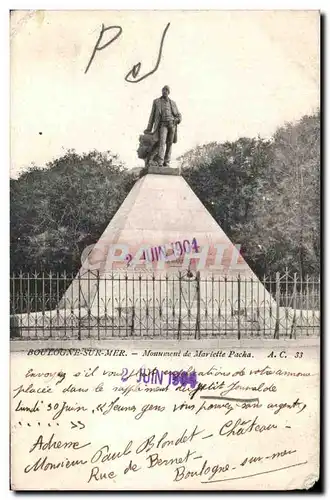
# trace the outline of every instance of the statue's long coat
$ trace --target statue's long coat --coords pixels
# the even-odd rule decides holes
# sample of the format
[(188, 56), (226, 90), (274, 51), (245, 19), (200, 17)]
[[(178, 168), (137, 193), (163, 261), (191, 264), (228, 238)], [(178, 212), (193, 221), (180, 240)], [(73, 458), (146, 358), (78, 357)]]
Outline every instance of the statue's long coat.
[[(152, 108), (148, 124), (147, 130), (156, 135), (158, 141), (159, 139), (159, 130), (161, 115), (161, 98), (156, 98), (153, 102)], [(172, 112), (175, 118), (179, 119), (178, 123), (180, 123), (182, 118), (181, 114), (179, 112), (176, 104), (173, 100), (169, 99)], [(175, 127), (175, 131), (173, 143), (177, 143), (177, 127)]]

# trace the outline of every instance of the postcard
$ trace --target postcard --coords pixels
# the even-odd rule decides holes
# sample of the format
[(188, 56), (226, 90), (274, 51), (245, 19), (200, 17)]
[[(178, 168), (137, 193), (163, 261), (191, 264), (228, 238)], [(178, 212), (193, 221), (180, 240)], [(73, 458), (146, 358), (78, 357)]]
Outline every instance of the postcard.
[(223, 491), (283, 491), (316, 489), (320, 479), (320, 94), (320, 15), (319, 11), (110, 11), (19, 11), (11, 11), (11, 234), (10, 307), (11, 489), (17, 491), (118, 490)]

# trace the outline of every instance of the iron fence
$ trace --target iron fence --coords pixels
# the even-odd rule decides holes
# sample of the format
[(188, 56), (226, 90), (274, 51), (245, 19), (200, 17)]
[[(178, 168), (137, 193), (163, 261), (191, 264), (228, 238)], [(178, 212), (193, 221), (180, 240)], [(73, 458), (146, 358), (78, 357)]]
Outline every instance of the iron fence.
[(320, 319), (320, 279), (313, 277), (300, 278), (297, 274), (276, 275), (262, 278), (238, 276), (204, 276), (197, 272), (180, 272), (170, 275), (147, 273), (142, 274), (116, 273), (101, 274), (97, 271), (89, 271), (83, 274), (25, 273), (13, 274), (10, 278), (10, 309), (11, 338), (28, 340), (58, 338), (64, 339), (155, 338), (186, 339), (199, 339), (204, 337), (243, 338), (275, 338), (319, 335)]

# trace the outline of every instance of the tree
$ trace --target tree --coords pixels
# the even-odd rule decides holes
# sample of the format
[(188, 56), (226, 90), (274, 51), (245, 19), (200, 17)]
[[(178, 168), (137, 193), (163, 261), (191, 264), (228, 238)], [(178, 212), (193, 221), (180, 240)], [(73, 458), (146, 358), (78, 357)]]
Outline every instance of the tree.
[[(246, 258), (250, 265), (255, 269), (254, 254), (248, 246), (249, 235), (240, 229), (247, 224), (253, 224), (254, 206), (257, 198), (262, 196), (261, 190), (264, 173), (272, 158), (272, 146), (270, 141), (259, 138), (253, 139), (241, 138), (234, 142), (226, 142), (222, 144), (211, 143), (191, 151), (180, 158), (182, 174), (195, 192), (229, 237), (236, 244), (241, 244)], [(249, 252), (245, 252), (248, 247)]]
[(110, 152), (101, 153), (94, 151), (80, 155), (70, 149), (65, 155), (49, 163), (45, 169), (31, 168), (16, 180), (11, 180), (11, 271), (47, 270), (75, 272), (81, 265), (80, 258), (82, 251), (87, 245), (95, 243), (124, 199), (134, 182), (134, 176), (127, 171), (117, 157)]
[(238, 230), (252, 235), (250, 245), (256, 246), (257, 241), (262, 242), (259, 256), (263, 255), (266, 272), (289, 268), (291, 272), (299, 272), (300, 276), (319, 273), (320, 253), (320, 112), (310, 116), (305, 116), (296, 124), (289, 123), (278, 129), (274, 135), (272, 143), (273, 157), (266, 170), (261, 185), (262, 197), (257, 198), (254, 205), (253, 216), (250, 222), (246, 227), (240, 226)]
[(297, 123), (289, 123), (278, 129), (270, 140), (242, 138), (234, 142), (227, 142), (222, 144), (212, 143), (191, 150), (181, 157), (181, 163), (183, 174), (193, 189), (228, 235), (231, 240), (242, 245), (245, 259), (259, 276), (276, 271), (284, 272), (286, 268), (303, 276), (308, 273), (313, 274), (319, 273), (320, 232), (320, 112), (304, 117)]

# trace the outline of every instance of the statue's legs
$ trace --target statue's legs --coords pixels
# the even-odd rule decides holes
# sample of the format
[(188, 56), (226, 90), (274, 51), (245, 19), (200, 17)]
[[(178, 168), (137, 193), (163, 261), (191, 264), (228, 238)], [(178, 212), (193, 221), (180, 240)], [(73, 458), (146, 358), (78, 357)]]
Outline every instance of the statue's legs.
[(175, 130), (173, 126), (165, 124), (161, 124), (159, 132), (159, 144), (158, 157), (159, 167), (164, 165), (168, 166), (170, 161), (172, 147), (174, 135)]
[(170, 127), (168, 130), (166, 145), (166, 148), (164, 160), (164, 166), (169, 166), (171, 158), (172, 147), (174, 136), (174, 127)]

